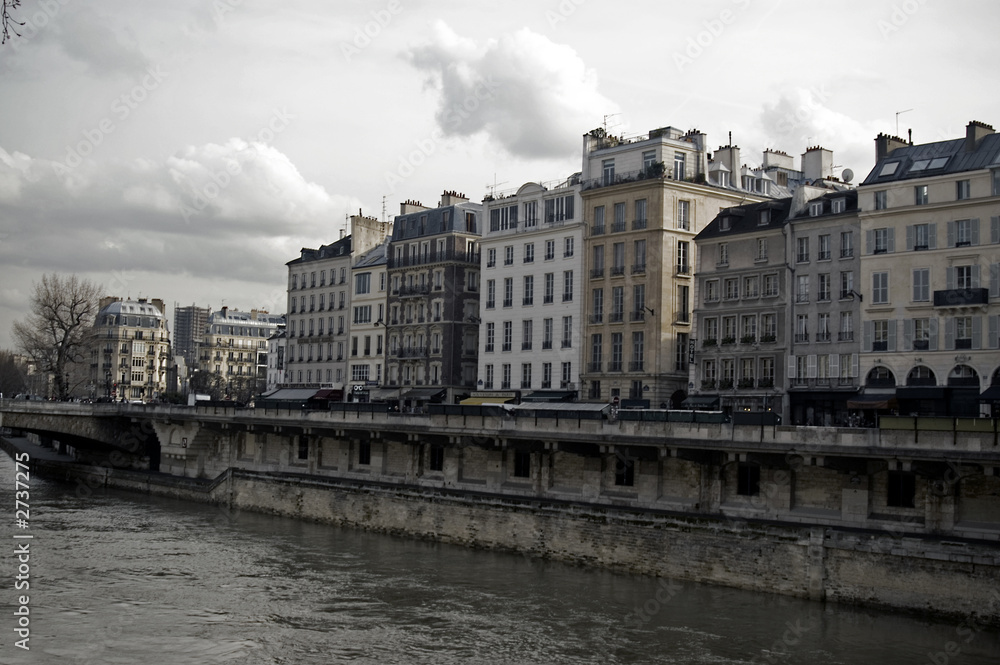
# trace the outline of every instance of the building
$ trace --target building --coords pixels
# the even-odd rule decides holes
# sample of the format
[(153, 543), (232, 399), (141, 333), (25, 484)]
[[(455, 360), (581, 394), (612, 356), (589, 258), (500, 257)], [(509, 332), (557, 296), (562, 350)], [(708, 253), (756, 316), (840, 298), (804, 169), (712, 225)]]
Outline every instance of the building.
[(965, 137), (917, 145), (881, 133), (876, 139), (876, 165), (858, 189), (863, 239), (860, 290), (864, 294), (861, 369), (865, 387), (861, 401), (875, 413), (896, 409), (905, 414), (975, 416), (1000, 397), (1000, 324), (1000, 152), (1000, 137), (988, 124), (969, 122)]
[(192, 377), (192, 387), (197, 390), (208, 390), (237, 401), (248, 402), (266, 389), (268, 365), (268, 340), (284, 323), (284, 317), (263, 310), (239, 311), (225, 307), (209, 316), (199, 350), (199, 372), (209, 375), (210, 379), (203, 378), (196, 380)]
[(582, 350), (580, 340), (583, 312), (583, 209), (578, 176), (565, 181), (547, 184), (525, 183), (513, 194), (487, 198), (484, 202), (484, 232), (481, 244), (482, 298), (477, 393), (470, 400), (505, 401), (534, 394), (534, 399), (574, 399), (578, 397)]
[(91, 381), (97, 394), (116, 399), (150, 401), (160, 399), (167, 390), (167, 374), (171, 356), (170, 338), (164, 314), (163, 300), (140, 298), (135, 300), (109, 296), (101, 299), (94, 326), (95, 330), (91, 352)]
[[(302, 248), (300, 257), (286, 264), (289, 268), (287, 329), (286, 387), (326, 388), (336, 392), (329, 393), (334, 399), (343, 400), (348, 363), (347, 354), (352, 316), (359, 315), (358, 311), (352, 312), (350, 279), (354, 255), (366, 253), (385, 239), (389, 225), (361, 214), (350, 217), (350, 234), (317, 249)], [(363, 316), (356, 323), (368, 323)]]
[(385, 357), (386, 308), (388, 291), (387, 257), (389, 238), (367, 252), (357, 255), (352, 271), (351, 294), (352, 318), (350, 328), (349, 365), (347, 401), (367, 402), (378, 401), (398, 396), (398, 390), (380, 388), (384, 380)]
[(388, 348), (387, 367), (388, 387), (401, 389), (399, 399), (403, 408), (420, 408), (428, 402), (453, 402), (467, 396), (476, 386), (479, 312), (479, 247), (482, 206), (455, 192), (444, 191), (438, 207), (432, 209), (414, 201), (401, 203), (401, 214), (395, 218), (390, 244), (387, 271), (389, 280), (387, 338)]
[(192, 368), (197, 367), (198, 353), (198, 347), (201, 342), (212, 310), (207, 307), (199, 307), (194, 304), (182, 307), (175, 303), (172, 329), (173, 353), (175, 358), (183, 358), (187, 367)]
[(287, 338), (284, 326), (279, 326), (267, 340), (268, 345), (266, 391), (270, 393), (287, 382), (285, 368), (287, 348)]
[(706, 150), (706, 136), (695, 130), (686, 133), (668, 126), (631, 140), (609, 136), (600, 128), (583, 136), (582, 211), (589, 227), (584, 250), (587, 279), (580, 288), (584, 296), (584, 355), (586, 363), (581, 375), (588, 399), (605, 401), (617, 398), (639, 400), (646, 405), (679, 407), (688, 394), (693, 291), (694, 237), (723, 209), (786, 192), (763, 173), (745, 180), (750, 189), (732, 183), (732, 174), (741, 172), (739, 149), (733, 145), (719, 148), (712, 163)]

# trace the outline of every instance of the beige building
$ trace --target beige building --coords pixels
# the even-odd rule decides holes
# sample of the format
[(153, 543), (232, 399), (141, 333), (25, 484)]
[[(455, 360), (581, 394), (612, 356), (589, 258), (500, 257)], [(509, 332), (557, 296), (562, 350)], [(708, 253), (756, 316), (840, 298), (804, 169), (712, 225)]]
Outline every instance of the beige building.
[(909, 144), (898, 138), (880, 135), (876, 139), (877, 164), (859, 189), (862, 247), (860, 290), (864, 295), (861, 367), (866, 399), (872, 411), (964, 416), (981, 414), (1000, 394), (1000, 235), (1000, 137), (986, 124), (970, 122), (965, 137), (919, 145)]
[(704, 134), (666, 127), (632, 140), (618, 139), (596, 129), (583, 137), (582, 197), (587, 230), (585, 244), (584, 341), (583, 395), (592, 400), (605, 401), (615, 398), (645, 400), (652, 406), (679, 407), (689, 392), (689, 360), (692, 332), (694, 238), (722, 209), (788, 192), (760, 171), (740, 178), (742, 170), (738, 147), (721, 147), (710, 163)]
[[(199, 349), (199, 371), (213, 375), (216, 385), (210, 386), (221, 395), (243, 402), (250, 401), (256, 395), (265, 391), (268, 365), (268, 340), (284, 323), (284, 317), (262, 310), (240, 311), (224, 308), (209, 315)], [(196, 382), (199, 388), (210, 384)]]
[(95, 333), (91, 350), (91, 382), (95, 388), (95, 396), (111, 397), (117, 399), (151, 401), (159, 398), (167, 389), (167, 376), (171, 355), (169, 334), (164, 313), (164, 302), (160, 299), (124, 300), (118, 297), (109, 296), (101, 299), (99, 312), (95, 320)]

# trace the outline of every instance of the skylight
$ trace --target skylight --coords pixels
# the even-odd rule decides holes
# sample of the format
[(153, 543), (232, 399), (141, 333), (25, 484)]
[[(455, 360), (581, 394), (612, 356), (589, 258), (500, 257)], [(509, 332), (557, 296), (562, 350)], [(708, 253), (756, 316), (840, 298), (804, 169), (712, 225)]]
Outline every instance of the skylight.
[(948, 161), (949, 157), (940, 157), (932, 159), (928, 167), (930, 169), (936, 169), (944, 167)]
[(916, 160), (909, 169), (911, 173), (913, 172), (922, 171), (926, 169), (931, 160), (927, 159), (922, 159), (920, 160)]
[(900, 162), (890, 162), (885, 164), (884, 164), (882, 168), (879, 173), (879, 177), (893, 175), (896, 171)]

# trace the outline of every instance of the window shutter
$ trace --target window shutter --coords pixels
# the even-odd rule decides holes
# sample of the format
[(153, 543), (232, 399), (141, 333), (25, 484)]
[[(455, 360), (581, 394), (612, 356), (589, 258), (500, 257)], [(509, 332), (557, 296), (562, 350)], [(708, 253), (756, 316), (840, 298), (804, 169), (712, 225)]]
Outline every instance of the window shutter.
[(859, 376), (859, 357), (856, 353), (851, 355), (851, 377), (856, 378)]
[(952, 290), (956, 288), (955, 285), (956, 284), (955, 273), (954, 267), (948, 266), (946, 269), (946, 290)]
[(970, 223), (971, 229), (971, 244), (974, 246), (979, 245), (980, 237), (980, 220), (977, 218), (973, 218)]
[(906, 251), (912, 251), (914, 247), (914, 239), (915, 231), (914, 226), (910, 225), (905, 226), (906, 234)]
[(839, 358), (839, 354), (833, 353), (829, 355), (829, 374), (831, 378), (838, 378), (840, 375)]
[(977, 265), (972, 266), (972, 288), (976, 289), (980, 288), (981, 278), (981, 268), (979, 264), (975, 264)]
[(1000, 315), (990, 315), (988, 318), (988, 348), (993, 349), (1000, 348)]
[(991, 243), (995, 244), (1000, 243), (1000, 217), (996, 216), (991, 217)]
[(936, 231), (937, 223), (929, 223), (928, 226), (928, 249), (937, 249), (936, 236)]
[(896, 320), (892, 319), (887, 322), (887, 331), (888, 335), (887, 344), (887, 350), (891, 352), (896, 350)]
[(895, 229), (891, 227), (887, 229), (887, 233), (888, 253), (894, 253), (895, 251), (894, 233)]
[(870, 229), (866, 231), (866, 249), (865, 253), (869, 255), (873, 254), (874, 248), (874, 231)]
[(991, 298), (996, 297), (1000, 297), (1000, 263), (994, 263), (989, 266), (990, 271), (989, 282), (989, 295)]
[(932, 316), (929, 320), (929, 350), (934, 351), (938, 350), (938, 319)]
[(955, 330), (956, 326), (954, 317), (949, 317), (945, 319), (945, 350), (954, 350), (955, 346)]
[(954, 247), (956, 235), (955, 222), (949, 221), (947, 224), (947, 247)]
[(982, 348), (982, 316), (974, 316), (972, 319), (972, 349), (978, 350)]
[(814, 353), (807, 356), (807, 378), (816, 378), (817, 372), (817, 357)]
[(796, 356), (790, 355), (788, 357), (788, 361), (787, 378), (794, 379), (796, 375)]
[(912, 319), (903, 319), (903, 337), (902, 350), (908, 350), (912, 348), (913, 337), (914, 333), (914, 323)]
[(872, 346), (873, 322), (868, 320), (863, 322), (863, 331), (862, 350), (865, 352), (871, 352)]

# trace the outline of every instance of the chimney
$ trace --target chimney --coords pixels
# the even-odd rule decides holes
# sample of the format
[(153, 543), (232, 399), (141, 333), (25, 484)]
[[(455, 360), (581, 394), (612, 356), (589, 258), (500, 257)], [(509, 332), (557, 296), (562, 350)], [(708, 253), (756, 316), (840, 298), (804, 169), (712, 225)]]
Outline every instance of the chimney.
[(826, 149), (819, 146), (808, 147), (806, 152), (801, 155), (801, 168), (804, 179), (810, 182), (824, 179), (832, 175), (832, 151)]
[(971, 121), (967, 126), (965, 149), (968, 152), (974, 151), (980, 139), (995, 132), (992, 126), (976, 121)]
[(428, 208), (418, 201), (408, 199), (400, 204), (400, 214), (403, 215), (428, 210)]
[[(738, 178), (741, 166), (740, 157), (740, 150), (738, 146), (726, 145), (728, 146), (722, 146), (714, 153), (714, 160), (723, 164), (728, 168), (733, 178)], [(733, 186), (740, 186), (740, 183), (734, 182)]]
[(457, 204), (458, 203), (468, 202), (469, 199), (462, 193), (450, 190), (445, 190), (442, 194), (439, 207), (445, 207)]
[(222, 317), (223, 319), (227, 318), (228, 314), (227, 315), (228, 310), (228, 306), (223, 306), (220, 311), (221, 311)]
[(767, 149), (763, 153), (763, 166), (765, 169), (776, 166), (783, 169), (794, 170), (794, 161), (793, 157), (782, 151)]
[(880, 161), (896, 149), (900, 147), (905, 147), (909, 144), (901, 138), (880, 133), (875, 139), (876, 147), (876, 163)]

